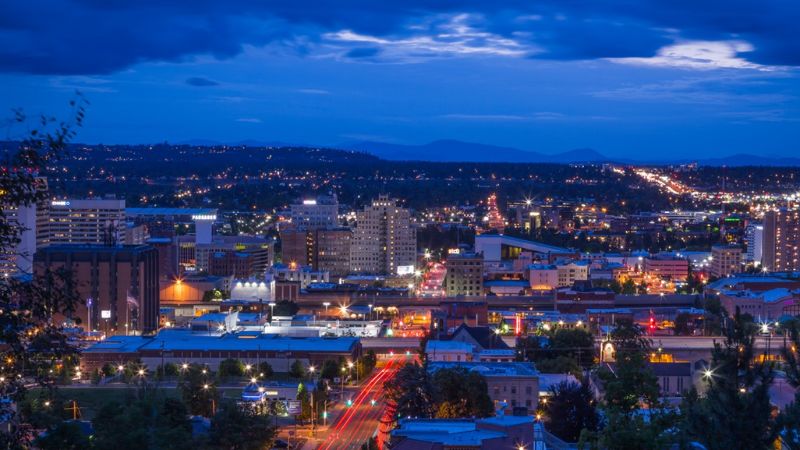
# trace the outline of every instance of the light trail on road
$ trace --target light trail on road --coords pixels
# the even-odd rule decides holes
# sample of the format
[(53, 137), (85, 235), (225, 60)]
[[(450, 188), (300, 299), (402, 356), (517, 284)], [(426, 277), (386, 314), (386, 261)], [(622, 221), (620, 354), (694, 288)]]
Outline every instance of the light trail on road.
[[(396, 365), (401, 356), (397, 356), (388, 361), (385, 367), (380, 370), (367, 381), (358, 393), (351, 406), (346, 409), (331, 428), (327, 438), (318, 448), (322, 450), (335, 449), (346, 449), (350, 448), (359, 449), (362, 444), (372, 437), (378, 427), (378, 421), (383, 413), (385, 406), (382, 400), (384, 382), (394, 376), (398, 369)], [(370, 403), (374, 400), (376, 402), (374, 406)]]

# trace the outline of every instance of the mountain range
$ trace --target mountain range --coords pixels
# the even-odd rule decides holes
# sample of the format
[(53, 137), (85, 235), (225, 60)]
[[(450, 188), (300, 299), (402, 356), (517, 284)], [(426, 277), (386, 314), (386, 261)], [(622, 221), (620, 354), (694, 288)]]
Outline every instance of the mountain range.
[[(323, 146), (338, 149), (358, 151), (371, 154), (383, 159), (393, 161), (464, 162), (578, 163), (585, 162), (611, 162), (627, 164), (644, 164), (663, 165), (695, 162), (708, 166), (800, 166), (800, 158), (746, 154), (739, 154), (701, 159), (685, 159), (655, 158), (641, 159), (609, 157), (593, 149), (587, 148), (576, 149), (558, 153), (545, 153), (510, 147), (468, 142), (449, 139), (417, 145), (400, 144), (376, 141), (355, 141)], [(254, 147), (265, 146), (274, 147), (307, 145), (273, 141), (244, 140), (236, 142), (223, 143), (215, 141), (197, 139), (178, 142), (181, 144), (206, 146), (222, 144)]]

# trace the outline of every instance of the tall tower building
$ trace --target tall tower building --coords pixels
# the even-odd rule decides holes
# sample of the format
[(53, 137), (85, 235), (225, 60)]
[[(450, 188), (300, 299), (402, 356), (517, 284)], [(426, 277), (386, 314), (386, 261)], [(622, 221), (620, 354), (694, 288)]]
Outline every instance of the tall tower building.
[(764, 217), (763, 232), (763, 253), (762, 264), (765, 270), (772, 271), (793, 271), (800, 270), (800, 210), (784, 208), (767, 212)]
[(350, 272), (351, 248), (353, 232), (349, 228), (341, 227), (337, 228), (330, 228), (318, 229), (315, 233), (313, 257), (313, 266), (315, 270), (329, 272), (332, 277), (344, 277)]
[[(49, 205), (47, 200), (42, 200), (28, 205), (16, 206), (11, 206), (0, 203), (0, 209), (2, 209), (2, 219), (11, 227), (16, 229), (18, 241), (13, 249), (8, 249), (0, 255), (0, 275), (8, 276), (20, 273), (31, 273), (34, 254), (37, 249), (47, 244), (49, 240), (47, 223)], [(35, 181), (37, 191), (44, 197), (47, 193), (48, 187), (46, 178), (38, 177)]]
[(751, 223), (745, 228), (746, 261), (754, 263), (757, 267), (761, 265), (763, 256), (763, 236), (764, 226), (760, 223)]
[(290, 205), (290, 215), (293, 226), (298, 229), (315, 230), (320, 228), (333, 227), (338, 226), (338, 201), (336, 195), (320, 196), (313, 199), (304, 199), (297, 203)]
[(125, 200), (119, 199), (72, 199), (70, 200), (55, 200), (50, 202), (48, 233), (50, 244), (103, 244), (108, 245), (124, 243), (126, 223)]
[(368, 206), (356, 213), (357, 221), (352, 240), (350, 265), (351, 272), (367, 274), (403, 274), (407, 272), (413, 272), (416, 260), (416, 229), (412, 227), (410, 214), (410, 210), (397, 206), (397, 199), (391, 199), (386, 195), (381, 195)]

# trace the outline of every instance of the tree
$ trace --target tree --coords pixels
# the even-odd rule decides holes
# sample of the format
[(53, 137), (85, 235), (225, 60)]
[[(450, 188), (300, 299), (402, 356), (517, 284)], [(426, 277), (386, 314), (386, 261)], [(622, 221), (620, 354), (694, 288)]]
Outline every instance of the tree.
[(364, 356), (359, 359), (357, 366), (358, 375), (360, 379), (364, 379), (368, 374), (372, 372), (377, 362), (377, 357), (374, 350), (369, 349)]
[(629, 321), (618, 321), (610, 337), (615, 350), (615, 361), (614, 365), (602, 366), (597, 373), (605, 389), (603, 409), (606, 420), (603, 428), (596, 432), (585, 430), (581, 433), (580, 442), (592, 449), (625, 450), (644, 450), (656, 448), (667, 448), (676, 441), (676, 437), (669, 430), (675, 427), (678, 420), (677, 413), (660, 402), (658, 381), (648, 363), (651, 343), (644, 335), (641, 327)]
[(48, 429), (44, 434), (35, 440), (36, 447), (43, 450), (81, 450), (91, 448), (91, 442), (88, 436), (84, 434), (79, 424), (73, 421), (65, 421), (58, 424), (52, 428)]
[[(57, 320), (57, 316), (72, 317), (83, 300), (79, 298), (72, 272), (65, 268), (26, 274), (30, 277), (3, 277), (0, 281), (0, 339), (3, 343), (0, 358), (4, 363), (0, 371), (5, 380), (0, 386), (0, 397), (11, 401), (0, 402), (0, 414), (8, 425), (0, 433), (0, 446), (12, 448), (29, 446), (32, 433), (22, 417), (16, 417), (15, 404), (23, 400), (29, 383), (33, 382), (46, 389), (51, 390), (58, 374), (51, 372), (57, 361), (62, 361), (77, 353), (77, 349), (68, 339), (64, 331), (64, 320)], [(17, 258), (33, 256), (18, 254), (17, 245), (21, 240), (24, 228), (14, 217), (19, 209), (48, 200), (48, 193), (42, 186), (41, 176), (46, 176), (48, 167), (65, 155), (68, 143), (75, 135), (75, 130), (82, 125), (86, 102), (80, 96), (69, 103), (74, 109), (74, 118), (67, 122), (59, 122), (50, 117), (41, 117), (36, 127), (27, 132), (15, 149), (11, 149), (0, 169), (0, 255), (13, 261)], [(18, 109), (12, 122), (24, 126), (29, 121), (22, 111)]]
[(148, 416), (152, 411), (150, 407), (138, 401), (124, 405), (116, 402), (108, 403), (99, 409), (93, 423), (95, 433), (93, 442), (95, 448), (105, 450), (144, 448), (149, 448), (149, 426), (151, 421)]
[(179, 375), (179, 370), (177, 364), (170, 362), (168, 362), (163, 365), (159, 365), (156, 369), (156, 378), (161, 379), (168, 377), (175, 377)]
[(712, 354), (712, 363), (703, 376), (707, 388), (705, 397), (699, 398), (694, 391), (687, 395), (682, 408), (686, 413), (684, 429), (689, 436), (698, 440), (710, 450), (769, 449), (778, 434), (778, 426), (772, 412), (769, 395), (769, 388), (773, 378), (772, 363), (753, 363), (756, 327), (745, 319), (737, 309), (733, 321), (729, 321), (724, 342), (715, 344)]
[(298, 379), (304, 379), (306, 371), (304, 364), (299, 360), (295, 360), (290, 367), (288, 375), (293, 378)]
[(587, 448), (593, 450), (644, 450), (673, 448), (676, 438), (671, 431), (676, 421), (676, 415), (670, 411), (654, 410), (644, 410), (639, 413), (624, 413), (618, 410), (607, 410), (605, 424), (602, 430), (598, 432), (592, 432), (587, 429), (583, 430), (579, 442), (579, 448)]
[(635, 283), (632, 279), (628, 278), (622, 283), (621, 288), (621, 294), (630, 295), (636, 294), (637, 292), (637, 288)]
[(193, 448), (192, 429), (191, 424), (188, 419), (189, 412), (185, 404), (180, 400), (172, 398), (165, 398), (160, 407), (152, 438), (153, 447), (157, 449), (172, 449), (189, 450)]
[(800, 433), (796, 432), (800, 429), (800, 391), (796, 391), (800, 388), (800, 319), (796, 318), (782, 325), (786, 328), (787, 336), (789, 340), (788, 344), (783, 346), (782, 353), (785, 363), (783, 367), (784, 369), (787, 383), (796, 390), (794, 401), (785, 407), (778, 418), (778, 426), (779, 432), (784, 443), (788, 448), (795, 450), (800, 449)]
[(219, 394), (214, 384), (209, 379), (208, 370), (195, 364), (191, 364), (185, 372), (178, 385), (183, 401), (187, 406), (191, 414), (209, 417), (213, 416), (216, 405), (219, 401)]
[(209, 435), (209, 442), (212, 448), (216, 448), (232, 450), (260, 450), (266, 448), (270, 448), (275, 438), (275, 429), (272, 424), (272, 420), (269, 416), (256, 414), (249, 409), (243, 409), (236, 406), (232, 401), (225, 404), (213, 418)]
[(220, 364), (217, 372), (217, 376), (221, 379), (227, 379), (233, 377), (240, 377), (244, 375), (244, 364), (240, 361), (236, 359), (229, 358), (220, 362)]
[(582, 430), (597, 431), (599, 423), (599, 418), (592, 392), (587, 382), (579, 383), (564, 381), (553, 387), (551, 394), (543, 408), (546, 429), (561, 439), (570, 442), (577, 442)]
[(454, 368), (450, 369), (440, 369), (434, 372), (431, 381), (433, 388), (433, 398), (436, 405), (437, 417), (451, 418), (460, 417), (487, 417), (493, 415), (494, 411), (493, 404), (488, 394), (488, 387), (485, 379), (480, 373), (468, 371), (463, 368)]
[(299, 400), (301, 405), (301, 412), (298, 418), (302, 421), (308, 421), (313, 416), (312, 405), (309, 392), (303, 383), (300, 383), (298, 386), (296, 400)]
[(551, 342), (552, 353), (553, 357), (563, 356), (567, 356), (576, 360), (579, 366), (587, 368), (592, 366), (593, 362), (593, 355), (595, 346), (593, 334), (583, 329), (577, 328), (573, 329), (563, 328), (558, 328), (552, 333)]
[(388, 401), (388, 406), (393, 418), (402, 417), (410, 417), (429, 418), (433, 416), (435, 405), (433, 395), (433, 389), (426, 369), (417, 363), (409, 363), (400, 369), (394, 377), (384, 383), (385, 396)]
[(259, 376), (265, 379), (271, 378), (274, 374), (272, 366), (268, 362), (260, 362), (257, 367)]
[(323, 364), (320, 373), (320, 378), (331, 381), (335, 378), (339, 376), (340, 370), (340, 365), (338, 362), (331, 360), (326, 360)]
[(789, 449), (796, 450), (800, 449), (800, 420), (800, 392), (796, 392), (794, 401), (785, 407), (777, 419), (777, 426), (784, 446)]

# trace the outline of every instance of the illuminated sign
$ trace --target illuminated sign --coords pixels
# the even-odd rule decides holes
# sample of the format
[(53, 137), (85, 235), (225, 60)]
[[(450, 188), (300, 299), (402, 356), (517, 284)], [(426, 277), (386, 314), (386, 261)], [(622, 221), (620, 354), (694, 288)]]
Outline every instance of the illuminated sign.
[(415, 267), (412, 265), (409, 265), (405, 266), (398, 266), (397, 269), (397, 275), (410, 275), (415, 273)]
[(51, 202), (51, 206), (68, 206), (70, 205), (70, 201), (62, 200), (56, 200), (58, 201), (53, 201)]
[(104, 319), (110, 319), (111, 317), (111, 310), (101, 310), (101, 318)]
[(196, 214), (191, 216), (193, 221), (213, 221), (217, 220), (217, 216), (214, 214)]
[(448, 254), (457, 255), (461, 253), (460, 249), (458, 248), (450, 248), (452, 249), (448, 249)]
[(318, 201), (311, 199), (308, 200), (303, 200), (303, 205), (316, 205)]

